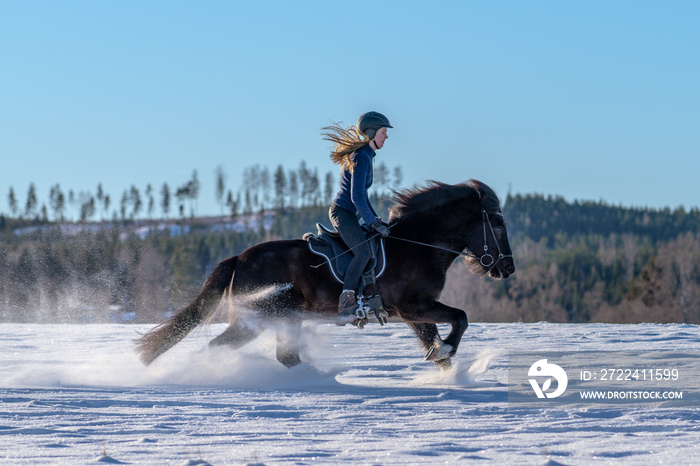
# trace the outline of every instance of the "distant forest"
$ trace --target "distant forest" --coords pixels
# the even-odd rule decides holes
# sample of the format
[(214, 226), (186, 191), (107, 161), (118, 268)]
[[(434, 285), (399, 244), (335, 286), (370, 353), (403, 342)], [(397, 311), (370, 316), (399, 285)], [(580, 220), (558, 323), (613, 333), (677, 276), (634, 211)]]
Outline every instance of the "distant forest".
[[(95, 194), (65, 192), (56, 184), (45, 202), (38, 200), (32, 184), (23, 203), (11, 187), (7, 196), (9, 211), (0, 214), (0, 322), (91, 322), (122, 321), (155, 322), (190, 301), (217, 262), (262, 241), (300, 237), (318, 221), (327, 222), (327, 208), (336, 189), (337, 175), (329, 173), (322, 177), (302, 163), (297, 170), (267, 169), (258, 165), (246, 169), (240, 190), (226, 189), (223, 172), (216, 172), (216, 195), (223, 214), (218, 218), (196, 216), (196, 205), (200, 184), (196, 171), (186, 183), (171, 189), (166, 183), (159, 188), (131, 189), (123, 193), (116, 205), (98, 184)], [(598, 202), (568, 202), (561, 197), (509, 194), (501, 201), (518, 270), (509, 280), (496, 281), (472, 275), (459, 260), (451, 267), (442, 301), (466, 310), (471, 321), (632, 322), (664, 322), (700, 323), (700, 210), (629, 208)], [(401, 185), (401, 168), (375, 167), (374, 205), (385, 213), (392, 201), (387, 193)]]

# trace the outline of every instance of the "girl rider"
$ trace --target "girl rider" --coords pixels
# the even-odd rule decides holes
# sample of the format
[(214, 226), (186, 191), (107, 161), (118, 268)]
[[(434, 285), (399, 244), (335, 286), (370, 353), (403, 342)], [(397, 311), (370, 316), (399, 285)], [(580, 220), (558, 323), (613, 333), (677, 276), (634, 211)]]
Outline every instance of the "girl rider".
[(385, 116), (377, 112), (369, 112), (360, 116), (355, 127), (343, 128), (337, 124), (324, 128), (322, 134), (325, 139), (335, 144), (330, 159), (341, 167), (340, 189), (329, 210), (330, 221), (354, 255), (346, 271), (342, 293), (339, 300), (337, 324), (342, 325), (356, 321), (355, 311), (357, 307), (356, 294), (363, 273), (371, 257), (371, 252), (362, 223), (383, 237), (390, 235), (388, 225), (381, 220), (370, 203), (368, 191), (373, 181), (373, 161), (377, 150), (382, 148), (388, 138), (387, 129), (392, 127)]

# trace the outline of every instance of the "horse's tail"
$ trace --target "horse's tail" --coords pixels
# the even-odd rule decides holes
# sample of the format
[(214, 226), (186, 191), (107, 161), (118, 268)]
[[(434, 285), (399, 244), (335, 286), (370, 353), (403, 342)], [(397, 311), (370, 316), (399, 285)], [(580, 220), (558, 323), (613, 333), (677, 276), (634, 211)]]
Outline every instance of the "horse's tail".
[(222, 296), (231, 283), (239, 256), (234, 256), (219, 263), (213, 272), (209, 276), (197, 298), (189, 305), (160, 325), (154, 328), (141, 337), (137, 342), (137, 351), (140, 352), (143, 363), (148, 365), (180, 341), (193, 329), (205, 321), (216, 309)]

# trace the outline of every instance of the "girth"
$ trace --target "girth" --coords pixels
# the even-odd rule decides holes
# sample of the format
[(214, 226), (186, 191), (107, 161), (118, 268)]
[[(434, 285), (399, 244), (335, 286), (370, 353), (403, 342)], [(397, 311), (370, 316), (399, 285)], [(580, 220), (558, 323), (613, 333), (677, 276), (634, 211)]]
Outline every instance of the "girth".
[[(315, 236), (311, 233), (307, 233), (302, 237), (307, 242), (312, 253), (324, 258), (326, 263), (328, 263), (333, 276), (338, 282), (343, 283), (347, 268), (353, 256), (352, 252), (344, 242), (337, 232), (317, 223), (318, 234)], [(386, 262), (383, 238), (375, 234), (374, 236), (370, 236), (368, 240), (372, 253), (372, 257), (363, 273), (363, 280), (366, 284), (381, 276), (385, 270)], [(371, 276), (374, 271), (374, 277)]]

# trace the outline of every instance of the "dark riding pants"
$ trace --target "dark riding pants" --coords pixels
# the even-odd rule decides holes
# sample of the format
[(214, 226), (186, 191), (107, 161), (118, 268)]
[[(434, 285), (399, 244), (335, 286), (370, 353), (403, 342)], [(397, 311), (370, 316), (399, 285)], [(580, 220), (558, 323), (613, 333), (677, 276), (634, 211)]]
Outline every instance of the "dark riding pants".
[(343, 289), (356, 291), (359, 286), (362, 274), (370, 261), (372, 253), (364, 230), (360, 225), (356, 216), (351, 212), (335, 204), (332, 204), (329, 211), (329, 216), (331, 222), (353, 254), (353, 258), (348, 266), (345, 275)]

